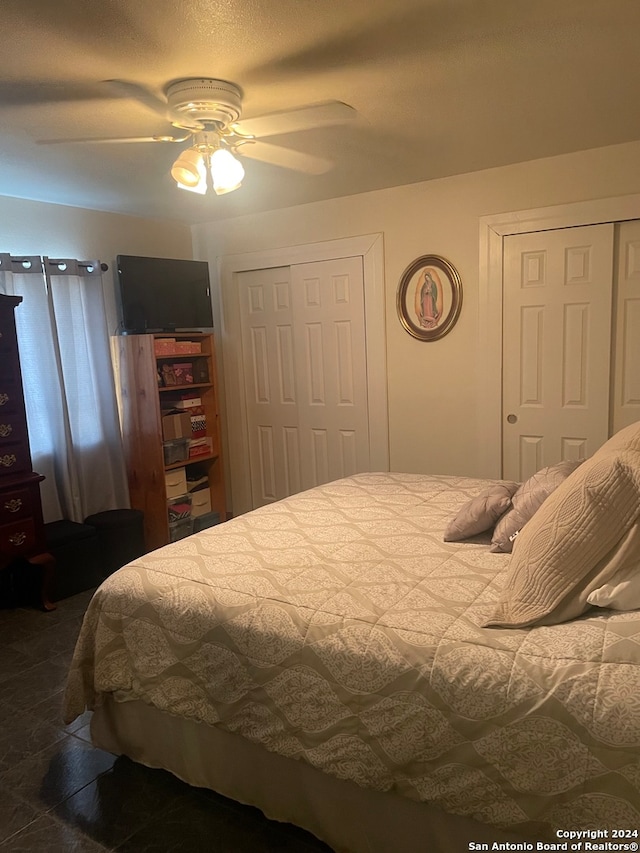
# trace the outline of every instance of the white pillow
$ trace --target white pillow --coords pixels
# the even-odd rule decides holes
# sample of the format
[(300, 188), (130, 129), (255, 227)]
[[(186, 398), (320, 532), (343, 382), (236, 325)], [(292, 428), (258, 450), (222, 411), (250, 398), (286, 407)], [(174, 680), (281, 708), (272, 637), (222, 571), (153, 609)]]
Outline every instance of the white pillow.
[(587, 602), (592, 605), (603, 608), (608, 608), (622, 611), (640, 609), (640, 562), (632, 567), (618, 572), (606, 583), (592, 591), (587, 598)]
[(622, 450), (618, 452), (596, 453), (555, 489), (524, 527), (516, 539), (502, 591), (494, 613), (483, 627), (526, 627), (536, 624), (556, 624), (578, 617), (589, 608), (587, 597), (621, 572), (640, 563), (640, 451)]

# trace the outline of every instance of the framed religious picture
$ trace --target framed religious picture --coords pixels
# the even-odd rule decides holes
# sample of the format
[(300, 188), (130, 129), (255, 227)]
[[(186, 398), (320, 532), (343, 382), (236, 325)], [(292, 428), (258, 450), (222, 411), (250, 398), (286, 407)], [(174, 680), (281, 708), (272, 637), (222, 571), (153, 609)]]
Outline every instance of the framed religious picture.
[(424, 255), (413, 261), (404, 272), (400, 280), (397, 295), (397, 308), (400, 321), (408, 333), (419, 340), (432, 341), (442, 338), (454, 327), (460, 313), (462, 302), (462, 286), (460, 277), (456, 269), (444, 258), (436, 255)]

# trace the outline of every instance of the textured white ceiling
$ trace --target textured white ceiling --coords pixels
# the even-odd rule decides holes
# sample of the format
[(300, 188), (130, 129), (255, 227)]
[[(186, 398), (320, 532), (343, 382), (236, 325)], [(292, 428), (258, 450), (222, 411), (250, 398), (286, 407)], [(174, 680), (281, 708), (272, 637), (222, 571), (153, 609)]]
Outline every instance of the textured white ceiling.
[[(190, 222), (228, 217), (639, 139), (640, 0), (181, 0), (2, 0), (0, 11), (0, 194)], [(244, 89), (244, 118), (329, 100), (345, 101), (359, 112), (354, 124), (272, 137), (268, 141), (332, 159), (336, 167), (325, 175), (309, 176), (246, 159), (244, 187), (226, 196), (201, 198), (177, 189), (168, 172), (178, 150), (174, 145), (149, 143), (124, 145), (37, 145), (37, 140), (62, 137), (155, 135), (172, 131), (168, 123), (136, 101), (116, 96), (103, 81), (116, 78), (147, 86), (161, 94), (169, 81), (192, 76), (231, 79)]]

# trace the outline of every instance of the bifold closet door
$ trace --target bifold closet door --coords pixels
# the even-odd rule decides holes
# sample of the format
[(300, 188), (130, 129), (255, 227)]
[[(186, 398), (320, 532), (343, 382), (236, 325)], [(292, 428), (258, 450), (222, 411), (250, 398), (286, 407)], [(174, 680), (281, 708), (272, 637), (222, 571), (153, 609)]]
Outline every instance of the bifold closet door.
[(640, 220), (620, 222), (617, 227), (616, 254), (617, 258), (616, 269), (614, 328), (615, 335), (612, 407), (612, 433), (630, 424), (640, 420)]
[(322, 483), (369, 468), (368, 412), (364, 306), (364, 283), (361, 257), (352, 257), (241, 273), (238, 277), (241, 320), (244, 387), (249, 445), (253, 507), (260, 506)]
[(614, 267), (614, 224), (605, 224), (507, 236), (504, 240), (503, 349), (503, 478), (522, 482), (542, 467), (567, 459), (576, 459), (590, 455), (608, 438), (612, 331), (612, 310)]

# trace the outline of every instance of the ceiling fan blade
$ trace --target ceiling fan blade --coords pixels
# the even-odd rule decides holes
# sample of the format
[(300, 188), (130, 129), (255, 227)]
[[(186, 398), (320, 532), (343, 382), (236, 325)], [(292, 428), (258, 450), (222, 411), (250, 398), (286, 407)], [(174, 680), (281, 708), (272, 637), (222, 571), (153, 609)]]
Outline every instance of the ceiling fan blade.
[(329, 160), (260, 141), (247, 141), (240, 144), (234, 148), (238, 154), (273, 165), (309, 174), (319, 175), (329, 171), (333, 166), (333, 162)]
[(65, 138), (37, 140), (37, 144), (44, 145), (67, 144), (102, 143), (112, 144), (129, 143), (160, 142), (183, 142), (190, 138), (191, 134), (182, 137), (164, 136), (136, 137), (97, 137), (75, 138)]
[(129, 81), (116, 79), (102, 81), (118, 96), (133, 99), (140, 103), (148, 109), (178, 127), (186, 129), (200, 130), (204, 127), (202, 123), (196, 120), (190, 120), (188, 116), (176, 114), (171, 111), (167, 99), (158, 96), (155, 92), (140, 84)]
[(237, 130), (238, 134), (242, 136), (262, 137), (295, 132), (325, 126), (343, 124), (353, 121), (357, 116), (357, 111), (347, 104), (337, 101), (332, 101), (241, 120), (231, 125), (232, 130)]

